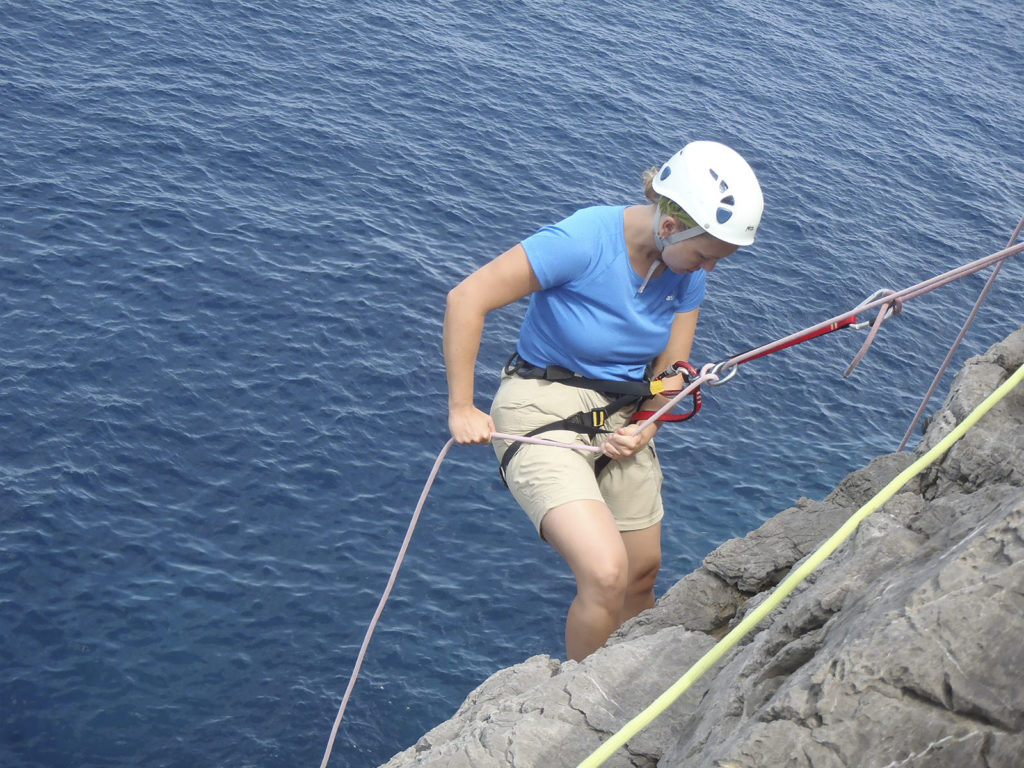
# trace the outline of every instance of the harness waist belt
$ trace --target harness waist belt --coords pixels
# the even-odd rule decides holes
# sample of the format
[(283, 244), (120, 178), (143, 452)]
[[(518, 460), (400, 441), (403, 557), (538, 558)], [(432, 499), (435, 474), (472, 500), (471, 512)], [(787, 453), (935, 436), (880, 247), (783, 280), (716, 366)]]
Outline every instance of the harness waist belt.
[(664, 392), (665, 386), (661, 380), (643, 381), (602, 380), (585, 377), (561, 366), (552, 365), (544, 368), (531, 364), (515, 352), (506, 363), (505, 370), (507, 374), (529, 379), (540, 379), (597, 391), (609, 395), (629, 395), (635, 397), (648, 397)]

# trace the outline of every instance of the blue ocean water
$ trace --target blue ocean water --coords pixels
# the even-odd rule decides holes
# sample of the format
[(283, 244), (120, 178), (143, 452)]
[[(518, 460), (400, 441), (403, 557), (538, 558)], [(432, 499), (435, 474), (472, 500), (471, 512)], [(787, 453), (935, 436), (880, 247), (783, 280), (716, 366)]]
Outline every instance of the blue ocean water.
[[(34, 0), (0, 7), (0, 766), (289, 766), (318, 764), (353, 661), (432, 460), (447, 438), (440, 332), (445, 292), (466, 274), (537, 228), (585, 204), (642, 202), (638, 174), (696, 137), (734, 145), (758, 170), (768, 205), (756, 247), (714, 271), (693, 360), (714, 361), (840, 313), (880, 287), (902, 287), (1002, 248), (1024, 210), (1021, 25), (1010, 4), (992, 0), (823, 3), (735, 0), (716, 4), (541, 2), (186, 2)], [(914, 301), (884, 332), (852, 379), (840, 375), (864, 337), (848, 330), (748, 365), (730, 385), (707, 391), (701, 417), (658, 439), (667, 474), (663, 591), (725, 539), (742, 534), (802, 496), (822, 498), (843, 476), (896, 445), (983, 282), (981, 274)], [(345, 718), (331, 765), (376, 766), (453, 712), (469, 691), (495, 670), (542, 652), (562, 657), (562, 623), (573, 582), (500, 485), (489, 448), (456, 448), (442, 469)], [(983, 350), (1023, 322), (1020, 261), (1008, 263), (955, 363)], [(524, 307), (511, 306), (489, 319), (478, 367), (480, 404), (492, 394)]]

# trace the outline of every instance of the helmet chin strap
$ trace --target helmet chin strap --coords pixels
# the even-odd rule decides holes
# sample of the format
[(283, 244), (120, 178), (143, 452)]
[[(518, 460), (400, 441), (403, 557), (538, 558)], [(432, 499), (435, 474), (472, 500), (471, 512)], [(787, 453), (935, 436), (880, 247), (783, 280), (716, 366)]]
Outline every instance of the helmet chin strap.
[(659, 257), (653, 261), (640, 287), (637, 292), (637, 296), (643, 293), (658, 266), (663, 263)]
[(654, 237), (656, 246), (660, 252), (670, 245), (687, 240), (705, 233), (705, 230), (698, 226), (694, 226), (679, 232), (673, 234), (665, 238), (660, 235), (660, 225), (665, 215), (656, 204), (655, 207), (653, 227)]
[(660, 224), (665, 215), (656, 204), (655, 206), (654, 219), (654, 240), (659, 252), (659, 256), (652, 263), (637, 294), (642, 294), (650, 281), (658, 266), (663, 263), (660, 253), (667, 247), (705, 233), (699, 226), (694, 226), (682, 231), (673, 234), (665, 238), (660, 235)]

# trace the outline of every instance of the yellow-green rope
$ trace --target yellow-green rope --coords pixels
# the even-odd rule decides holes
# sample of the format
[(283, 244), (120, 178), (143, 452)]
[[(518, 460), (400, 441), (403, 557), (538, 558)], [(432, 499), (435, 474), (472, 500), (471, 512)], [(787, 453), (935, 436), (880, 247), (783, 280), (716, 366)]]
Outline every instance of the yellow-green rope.
[(842, 527), (825, 542), (798, 568), (779, 584), (769, 597), (758, 606), (699, 660), (672, 686), (579, 764), (577, 768), (596, 768), (606, 761), (620, 747), (659, 716), (775, 608), (831, 554), (852, 535), (861, 522), (881, 507), (907, 483), (933, 463), (967, 432), (983, 416), (1024, 379), (1024, 364), (971, 412), (968, 416), (937, 444), (909, 466), (847, 520)]

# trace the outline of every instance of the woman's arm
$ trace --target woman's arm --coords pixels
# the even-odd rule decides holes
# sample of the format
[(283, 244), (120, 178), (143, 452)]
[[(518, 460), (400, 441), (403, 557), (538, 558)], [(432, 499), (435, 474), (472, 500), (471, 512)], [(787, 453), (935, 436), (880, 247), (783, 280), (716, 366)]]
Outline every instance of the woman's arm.
[[(673, 323), (669, 342), (665, 349), (654, 361), (653, 370), (654, 375), (658, 375), (671, 365), (679, 361), (689, 361), (699, 314), (699, 308), (687, 312), (676, 314)], [(678, 377), (668, 378), (664, 380), (667, 389), (677, 389), (682, 387), (682, 375)], [(661, 404), (655, 404), (653, 399), (644, 405), (663, 405), (666, 399), (662, 397)]]
[[(676, 361), (688, 361), (692, 348), (699, 312), (698, 308), (688, 312), (676, 314), (674, 318), (669, 341), (665, 349), (655, 360), (653, 366), (653, 374), (658, 375)], [(634, 436), (635, 426), (631, 425), (618, 430), (603, 446), (605, 454), (616, 459), (626, 458), (642, 450), (651, 440), (661, 426), (656, 422), (644, 429), (642, 433)], [(657, 410), (667, 402), (668, 398), (658, 395), (647, 400), (639, 406), (643, 410)], [(667, 389), (678, 389), (683, 387), (682, 375), (663, 379)]]
[(474, 406), (474, 370), (486, 315), (491, 311), (525, 297), (541, 288), (522, 246), (516, 245), (470, 275), (448, 293), (444, 323), (443, 342), (449, 394), (449, 428), (457, 443), (488, 443), (495, 428), (489, 415)]

